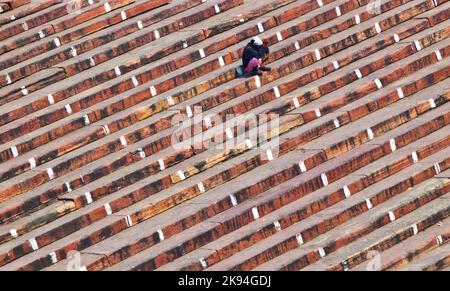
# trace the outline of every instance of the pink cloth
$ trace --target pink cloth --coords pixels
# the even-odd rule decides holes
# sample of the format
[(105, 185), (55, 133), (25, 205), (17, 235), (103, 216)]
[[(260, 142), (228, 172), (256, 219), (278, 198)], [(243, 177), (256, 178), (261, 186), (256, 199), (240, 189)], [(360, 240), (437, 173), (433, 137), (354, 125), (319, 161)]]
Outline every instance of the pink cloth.
[(262, 62), (262, 60), (260, 59), (254, 58), (252, 59), (251, 59), (248, 65), (244, 70), (244, 73), (248, 73), (252, 72), (255, 68), (259, 68), (261, 66)]

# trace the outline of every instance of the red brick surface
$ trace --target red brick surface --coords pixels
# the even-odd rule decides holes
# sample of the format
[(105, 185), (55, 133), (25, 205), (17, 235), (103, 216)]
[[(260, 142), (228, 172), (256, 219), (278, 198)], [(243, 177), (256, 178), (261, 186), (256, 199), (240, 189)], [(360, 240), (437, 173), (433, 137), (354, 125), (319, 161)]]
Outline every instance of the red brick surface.
[[(70, 13), (70, 8), (53, 0), (38, 4), (28, 1), (11, 1), (2, 6), (0, 37), (0, 185), (0, 270), (65, 270), (69, 252), (79, 251), (86, 270), (339, 270), (364, 269), (374, 249), (386, 257), (379, 268), (387, 270), (418, 267), (423, 270), (448, 269), (448, 203), (449, 182), (449, 73), (449, 1), (382, 0), (378, 15), (369, 11), (365, 0), (326, 0), (320, 1), (266, 0), (256, 3), (246, 0), (168, 0), (148, 1), (118, 0), (92, 4), (82, 0), (80, 13)], [(235, 76), (244, 44), (258, 34), (271, 49), (266, 63), (273, 69), (258, 78)], [(171, 122), (180, 114), (194, 122), (184, 130), (199, 137), (215, 130), (216, 140), (240, 139), (233, 149), (210, 149), (205, 146), (174, 149), (173, 136), (178, 127)], [(269, 113), (269, 121), (279, 117), (279, 140), (268, 134), (243, 143), (253, 124), (249, 123), (220, 128), (216, 122), (226, 122), (228, 114), (239, 115)], [(212, 128), (193, 108), (217, 115)], [(267, 160), (266, 142), (276, 157)], [(406, 222), (414, 223), (415, 228), (404, 228)], [(192, 110), (195, 118), (186, 116)]]

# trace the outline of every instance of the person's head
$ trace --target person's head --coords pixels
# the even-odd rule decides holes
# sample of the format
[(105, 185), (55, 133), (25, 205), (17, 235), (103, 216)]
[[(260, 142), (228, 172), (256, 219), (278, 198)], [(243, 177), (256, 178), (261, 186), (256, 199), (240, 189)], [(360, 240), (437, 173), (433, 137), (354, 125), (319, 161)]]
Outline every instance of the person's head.
[(253, 37), (250, 43), (255, 46), (263, 46), (263, 42), (258, 36), (254, 36), (256, 37)]

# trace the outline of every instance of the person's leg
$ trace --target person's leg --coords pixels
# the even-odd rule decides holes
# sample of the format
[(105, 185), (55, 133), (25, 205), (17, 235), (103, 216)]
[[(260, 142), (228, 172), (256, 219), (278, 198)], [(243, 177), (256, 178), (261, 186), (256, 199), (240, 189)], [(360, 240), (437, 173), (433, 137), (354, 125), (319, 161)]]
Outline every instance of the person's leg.
[(261, 60), (256, 58), (252, 58), (254, 59), (251, 59), (247, 67), (245, 68), (244, 69), (244, 73), (248, 73), (256, 71), (254, 70), (258, 71), (261, 65)]
[(266, 66), (264, 66), (264, 62), (267, 60), (267, 56), (266, 56), (262, 59), (261, 64), (259, 69), (262, 71), (271, 71), (271, 68)]

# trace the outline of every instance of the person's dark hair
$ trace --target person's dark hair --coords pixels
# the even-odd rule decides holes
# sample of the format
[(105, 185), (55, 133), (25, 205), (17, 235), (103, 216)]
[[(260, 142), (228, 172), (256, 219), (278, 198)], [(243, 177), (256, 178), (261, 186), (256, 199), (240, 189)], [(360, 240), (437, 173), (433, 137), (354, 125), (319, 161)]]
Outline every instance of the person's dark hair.
[(251, 39), (249, 44), (253, 47), (257, 47), (256, 48), (264, 46), (265, 45), (260, 46), (256, 44), (255, 45), (255, 40), (253, 39)]

